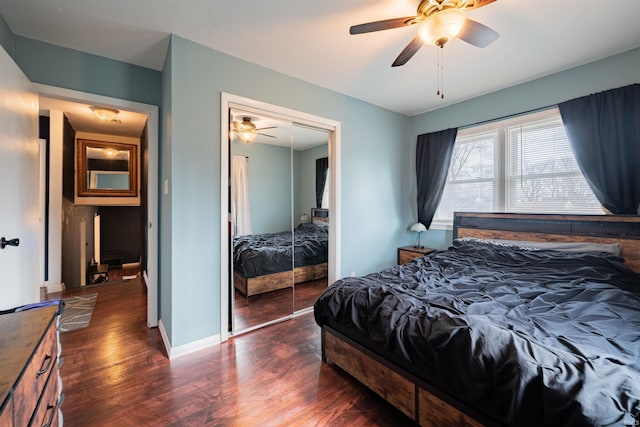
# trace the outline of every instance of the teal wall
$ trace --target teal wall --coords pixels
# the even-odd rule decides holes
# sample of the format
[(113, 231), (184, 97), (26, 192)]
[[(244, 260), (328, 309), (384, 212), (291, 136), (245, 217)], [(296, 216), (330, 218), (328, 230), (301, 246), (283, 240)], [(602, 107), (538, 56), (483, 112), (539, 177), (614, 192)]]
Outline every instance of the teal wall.
[(328, 157), (328, 144), (301, 151), (298, 150), (294, 151), (294, 175), (295, 179), (294, 190), (294, 221), (296, 225), (300, 223), (299, 219), (300, 215), (304, 213), (310, 215), (311, 208), (316, 208), (315, 182), (316, 172), (316, 159), (326, 157)]
[(159, 105), (161, 97), (160, 84), (161, 72), (74, 50), (53, 45), (19, 36), (15, 36), (15, 52), (14, 59), (18, 65), (33, 82), (91, 93), (154, 105)]
[[(416, 136), (420, 134), (487, 121), (557, 104), (561, 102), (593, 93), (640, 82), (640, 48), (601, 60), (502, 90), (417, 116), (411, 118), (411, 130), (410, 151), (415, 154)], [(441, 248), (445, 247), (451, 242), (452, 231), (430, 230), (426, 233), (426, 246)], [(415, 200), (415, 177), (412, 186), (412, 200)]]
[(8, 25), (2, 16), (0, 14), (0, 44), (9, 55), (15, 60), (15, 37), (13, 33)]
[(404, 243), (405, 229), (410, 222), (406, 169), (410, 156), (407, 149), (409, 118), (229, 56), (173, 35), (170, 42), (170, 58), (164, 72), (171, 71), (170, 82), (171, 101), (163, 98), (163, 109), (171, 110), (169, 126), (172, 132), (162, 144), (163, 155), (170, 158), (172, 196), (170, 227), (163, 226), (162, 235), (169, 232), (172, 236), (171, 263), (173, 271), (170, 284), (164, 284), (172, 289), (171, 344), (177, 346), (220, 333), (220, 256), (219, 252), (220, 230), (220, 93), (225, 92), (336, 120), (342, 123), (342, 270), (341, 275), (353, 271), (363, 274), (395, 263), (396, 245)]
[(279, 146), (256, 143), (246, 144), (238, 140), (231, 142), (230, 153), (234, 155), (241, 155), (248, 156), (247, 175), (249, 194), (250, 210), (253, 234), (274, 233), (291, 229), (292, 223), (292, 149)]

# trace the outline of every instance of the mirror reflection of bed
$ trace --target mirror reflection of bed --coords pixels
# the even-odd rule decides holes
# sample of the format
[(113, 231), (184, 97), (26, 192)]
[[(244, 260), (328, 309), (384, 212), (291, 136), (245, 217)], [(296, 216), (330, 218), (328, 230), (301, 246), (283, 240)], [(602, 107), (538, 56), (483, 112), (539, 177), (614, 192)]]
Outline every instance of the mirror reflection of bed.
[(233, 109), (229, 112), (233, 128), (251, 122), (256, 128), (256, 133), (249, 142), (242, 141), (238, 132), (230, 132), (231, 216), (230, 222), (232, 275), (230, 279), (231, 299), (230, 331), (235, 334), (283, 319), (297, 312), (310, 309), (317, 298), (327, 285), (329, 212), (328, 207), (328, 132), (295, 125), (287, 121)]

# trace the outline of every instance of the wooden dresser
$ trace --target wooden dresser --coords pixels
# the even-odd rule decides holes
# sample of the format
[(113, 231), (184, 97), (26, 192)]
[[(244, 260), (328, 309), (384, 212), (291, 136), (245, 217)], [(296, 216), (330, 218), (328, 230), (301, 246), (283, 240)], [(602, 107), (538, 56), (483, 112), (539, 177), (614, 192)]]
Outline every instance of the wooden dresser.
[(58, 305), (30, 309), (25, 311), (0, 315), (0, 427), (58, 426), (61, 421), (59, 409), (61, 389), (59, 381), (59, 340), (57, 327), (58, 323)]

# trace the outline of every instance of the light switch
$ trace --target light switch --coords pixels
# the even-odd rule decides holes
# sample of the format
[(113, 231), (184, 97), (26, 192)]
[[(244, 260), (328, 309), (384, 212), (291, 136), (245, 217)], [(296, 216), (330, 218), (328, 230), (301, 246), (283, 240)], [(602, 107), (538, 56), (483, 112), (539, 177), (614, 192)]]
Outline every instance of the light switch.
[(169, 183), (168, 179), (165, 179), (163, 189), (164, 195), (168, 195), (169, 193)]

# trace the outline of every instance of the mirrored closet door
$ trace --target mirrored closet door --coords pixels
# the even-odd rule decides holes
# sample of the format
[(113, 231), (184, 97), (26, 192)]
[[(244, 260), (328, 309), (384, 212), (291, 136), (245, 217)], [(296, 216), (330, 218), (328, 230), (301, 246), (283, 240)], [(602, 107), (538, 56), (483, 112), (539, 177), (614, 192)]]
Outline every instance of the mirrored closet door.
[(289, 122), (245, 111), (232, 109), (230, 113), (231, 132), (230, 145), (231, 220), (230, 224), (232, 239), (231, 256), (233, 271), (231, 292), (232, 328), (234, 333), (255, 328), (260, 325), (291, 315), (293, 311), (293, 274), (292, 267), (293, 241), (293, 214), (292, 210), (293, 186), (291, 131), (292, 127)]
[(300, 125), (270, 115), (235, 108), (229, 110), (230, 134), (230, 204), (231, 268), (230, 291), (231, 333), (236, 334), (289, 317), (294, 313), (310, 309), (317, 298), (327, 285), (329, 232), (328, 132)]
[(296, 225), (294, 232), (296, 255), (294, 259), (294, 311), (297, 312), (311, 308), (322, 291), (327, 287), (328, 267), (329, 225), (329, 173), (328, 132), (316, 128), (293, 124), (293, 202)]

